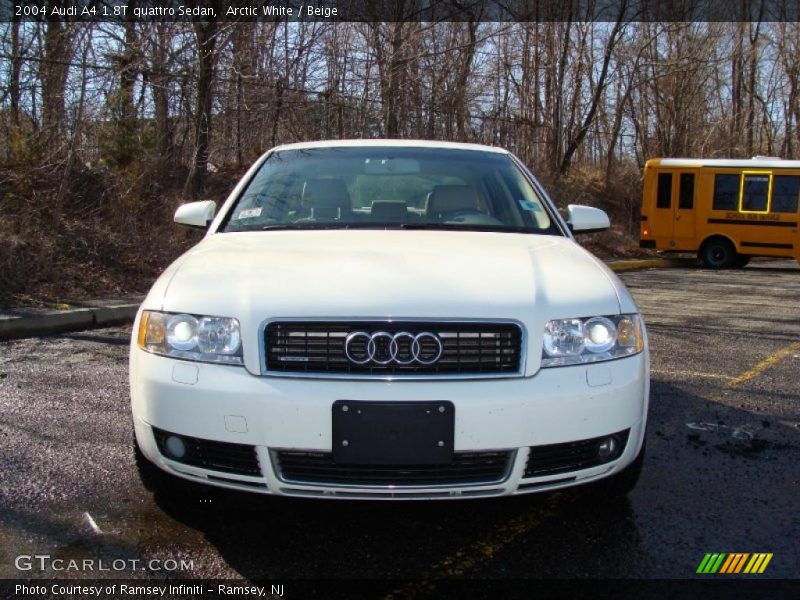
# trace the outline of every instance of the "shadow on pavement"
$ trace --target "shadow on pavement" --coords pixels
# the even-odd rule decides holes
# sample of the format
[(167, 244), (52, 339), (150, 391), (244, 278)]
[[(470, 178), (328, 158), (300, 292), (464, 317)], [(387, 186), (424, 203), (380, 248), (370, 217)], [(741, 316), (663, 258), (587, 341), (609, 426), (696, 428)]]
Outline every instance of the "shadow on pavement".
[[(797, 504), (788, 491), (774, 487), (797, 460), (800, 432), (779, 425), (768, 428), (750, 412), (731, 408), (656, 379), (653, 384), (647, 460), (641, 481), (629, 498), (615, 504), (601, 503), (591, 489), (578, 488), (563, 493), (449, 502), (331, 501), (281, 498), (203, 489), (199, 493), (211, 501), (203, 503), (188, 496), (185, 502), (157, 498), (158, 506), (174, 519), (204, 534), (230, 567), (245, 578), (437, 578), (444, 574), (435, 566), (448, 556), (466, 566), (460, 577), (691, 577), (705, 551), (787, 551), (792, 545), (786, 526)], [(531, 525), (508, 542), (496, 537), (506, 523), (521, 518)], [(721, 426), (702, 430), (687, 428), (687, 423), (712, 422)], [(729, 435), (737, 427), (743, 427), (753, 435), (742, 440)], [(748, 511), (747, 527), (741, 523), (742, 509)]]

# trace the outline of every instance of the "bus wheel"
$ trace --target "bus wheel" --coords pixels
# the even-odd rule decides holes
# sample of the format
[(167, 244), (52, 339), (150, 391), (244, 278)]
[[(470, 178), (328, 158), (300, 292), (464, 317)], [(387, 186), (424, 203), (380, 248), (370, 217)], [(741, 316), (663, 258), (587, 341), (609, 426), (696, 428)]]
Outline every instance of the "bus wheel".
[(734, 247), (727, 239), (721, 238), (712, 238), (704, 243), (699, 252), (699, 257), (705, 267), (712, 269), (723, 269), (733, 267), (736, 256), (736, 252)]

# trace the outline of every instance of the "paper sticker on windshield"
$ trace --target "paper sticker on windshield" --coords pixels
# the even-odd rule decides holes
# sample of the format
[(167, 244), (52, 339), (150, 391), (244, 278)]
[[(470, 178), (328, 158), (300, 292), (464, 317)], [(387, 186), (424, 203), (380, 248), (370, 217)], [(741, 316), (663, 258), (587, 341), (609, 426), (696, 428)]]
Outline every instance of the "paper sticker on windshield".
[(262, 209), (260, 206), (255, 208), (243, 209), (237, 215), (236, 219), (244, 219), (258, 217), (261, 215)]
[(539, 206), (535, 203), (528, 200), (518, 200), (519, 205), (523, 210), (530, 211), (537, 211), (541, 210)]

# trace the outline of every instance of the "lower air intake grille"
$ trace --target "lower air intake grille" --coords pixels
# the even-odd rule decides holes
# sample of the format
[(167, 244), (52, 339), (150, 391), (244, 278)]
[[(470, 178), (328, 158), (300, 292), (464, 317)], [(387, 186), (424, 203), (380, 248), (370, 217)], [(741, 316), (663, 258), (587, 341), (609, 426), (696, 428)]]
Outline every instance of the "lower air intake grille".
[[(625, 449), (630, 430), (626, 430), (600, 437), (565, 443), (530, 447), (530, 451), (523, 477), (538, 477), (580, 470), (600, 465), (619, 458)], [(598, 453), (600, 443), (614, 436), (616, 443), (615, 450), (608, 456), (601, 458)]]
[(507, 322), (433, 322), (385, 321), (273, 321), (265, 329), (266, 366), (267, 372), (317, 375), (336, 374), (368, 376), (401, 375), (513, 375), (521, 370), (522, 330), (519, 324)]
[[(184, 436), (153, 428), (154, 434), (158, 448), (162, 455), (174, 461), (207, 469), (244, 475), (262, 476), (255, 448), (250, 445), (222, 442)], [(175, 456), (167, 447), (167, 439), (171, 436), (177, 437), (183, 442), (185, 449), (185, 455), (180, 457)]]
[(354, 465), (334, 463), (330, 453), (289, 451), (273, 451), (273, 457), (279, 477), (286, 482), (317, 484), (379, 486), (403, 486), (466, 485), (489, 484), (501, 482), (508, 476), (514, 455), (514, 451), (463, 452), (455, 453), (452, 463), (437, 465)]

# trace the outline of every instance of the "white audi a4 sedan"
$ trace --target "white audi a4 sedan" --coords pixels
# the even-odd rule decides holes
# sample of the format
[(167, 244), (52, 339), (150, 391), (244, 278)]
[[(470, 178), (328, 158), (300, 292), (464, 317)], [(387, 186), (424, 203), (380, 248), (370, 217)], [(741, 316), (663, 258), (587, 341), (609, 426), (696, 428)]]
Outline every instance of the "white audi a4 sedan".
[(175, 213), (175, 222), (207, 230), (203, 240), (175, 261), (155, 283), (136, 316), (130, 352), (130, 383), (138, 468), (146, 487), (161, 494), (180, 488), (186, 480), (233, 489), (286, 496), (353, 499), (449, 499), (515, 495), (595, 482), (593, 488), (610, 497), (626, 493), (635, 485), (642, 467), (649, 391), (649, 356), (644, 323), (628, 290), (602, 262), (576, 243), (572, 234), (599, 231), (610, 226), (605, 212), (571, 204), (564, 219), (529, 170), (508, 151), (486, 146), (421, 141), (359, 140), (284, 145), (267, 152), (248, 171), (218, 211), (213, 200), (185, 204)]

